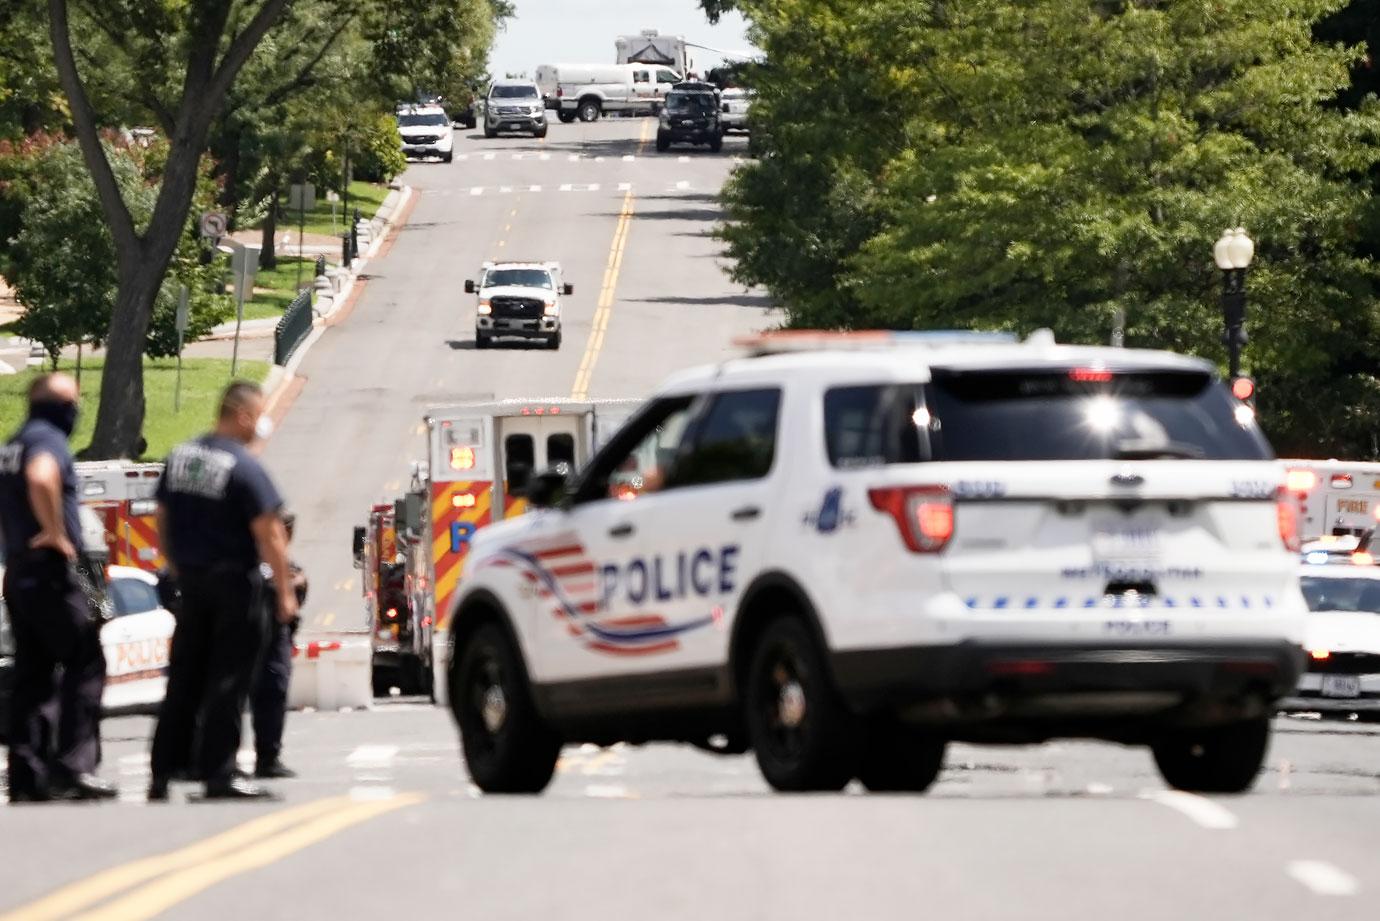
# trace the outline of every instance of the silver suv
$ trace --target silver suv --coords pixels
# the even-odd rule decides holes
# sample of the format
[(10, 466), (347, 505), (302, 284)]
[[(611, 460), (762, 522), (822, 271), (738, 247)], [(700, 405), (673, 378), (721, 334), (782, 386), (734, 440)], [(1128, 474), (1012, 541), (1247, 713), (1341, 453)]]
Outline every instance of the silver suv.
[(538, 139), (547, 135), (547, 123), (544, 103), (539, 88), (532, 81), (505, 80), (496, 82), (491, 86), (485, 105), (485, 136), (492, 139), (502, 132), (529, 133)]

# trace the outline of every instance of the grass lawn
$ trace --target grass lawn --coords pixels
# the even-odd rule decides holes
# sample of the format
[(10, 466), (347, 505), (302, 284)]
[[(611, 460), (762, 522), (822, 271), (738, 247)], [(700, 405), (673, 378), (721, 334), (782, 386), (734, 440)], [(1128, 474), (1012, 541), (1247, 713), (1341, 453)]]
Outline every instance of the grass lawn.
[(301, 280), (304, 287), (310, 288), (314, 280), (315, 258), (301, 259), (294, 257), (279, 257), (277, 268), (267, 271), (261, 269), (257, 272), (253, 297), (244, 307), (245, 320), (280, 316), (297, 294), (298, 266), (301, 262)]
[[(176, 444), (209, 429), (220, 394), (230, 379), (230, 361), (221, 359), (185, 359), (183, 363), (181, 405), (180, 412), (173, 411), (177, 361), (173, 359), (145, 361), (145, 390), (146, 396), (145, 435), (149, 444), (145, 459), (161, 459)], [(26, 412), (26, 390), (37, 369), (18, 374), (0, 377), (0, 431), (5, 438), (20, 425)], [(72, 442), (78, 452), (89, 444), (99, 401), (102, 362), (86, 360), (82, 368), (82, 414)], [(264, 362), (240, 362), (239, 377), (262, 382), (268, 374), (269, 365)], [(75, 362), (63, 361), (60, 368), (74, 374)]]
[[(324, 189), (318, 188), (315, 209), (306, 213), (304, 230), (308, 234), (339, 235), (347, 229), (347, 223), (343, 217), (343, 200), (334, 204), (336, 222), (332, 225), (332, 203), (326, 201)], [(350, 184), (350, 212), (357, 208), (366, 220), (373, 217), (390, 190), (387, 185), (355, 181)], [(282, 210), (278, 225), (279, 231), (291, 230), (295, 232), (299, 225), (297, 212), (288, 210), (288, 198), (285, 192), (281, 199)]]

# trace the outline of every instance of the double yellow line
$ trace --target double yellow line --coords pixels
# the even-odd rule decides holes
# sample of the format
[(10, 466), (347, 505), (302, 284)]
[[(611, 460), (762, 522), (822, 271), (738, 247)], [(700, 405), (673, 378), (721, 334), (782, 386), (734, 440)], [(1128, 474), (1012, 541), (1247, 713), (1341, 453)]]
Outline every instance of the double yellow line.
[(610, 317), (634, 211), (634, 194), (630, 189), (625, 195), (615, 232), (587, 347), (577, 373), (572, 391), (572, 400), (587, 400), (590, 382), (604, 339)]
[(419, 794), (406, 794), (360, 802), (345, 796), (323, 799), (263, 816), (181, 849), (124, 864), (71, 884), (28, 904), (0, 916), (0, 921), (54, 921), (63, 917), (80, 921), (139, 921), (151, 918), (226, 879), (268, 865), (343, 830), (389, 812), (423, 801)]

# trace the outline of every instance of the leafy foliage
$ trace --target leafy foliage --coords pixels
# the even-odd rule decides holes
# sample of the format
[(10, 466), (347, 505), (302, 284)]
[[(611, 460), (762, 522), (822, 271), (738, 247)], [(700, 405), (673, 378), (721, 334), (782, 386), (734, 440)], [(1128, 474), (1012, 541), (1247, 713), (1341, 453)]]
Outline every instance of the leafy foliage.
[[(82, 343), (100, 347), (109, 328), (118, 284), (115, 247), (107, 226), (100, 219), (96, 192), (77, 145), (48, 137), (0, 151), (0, 175), (7, 176), (0, 193), (18, 219), (0, 267), (26, 311), (15, 326), (15, 331), (42, 344), (54, 363), (66, 346)], [(190, 287), (188, 340), (204, 335), (230, 315), (230, 300), (213, 292), (218, 281), (216, 268), (199, 263), (200, 245), (191, 226), (175, 258), (168, 282), (160, 289), (146, 349), (152, 357), (176, 355), (175, 315), (178, 284)], [(147, 221), (157, 194), (147, 174), (161, 158), (161, 153), (107, 141), (106, 153), (122, 193), (138, 221)], [(212, 188), (207, 181), (201, 193), (209, 198)]]
[(1355, 48), (1314, 40), (1313, 26), (1339, 3), (1326, 0), (1226, 1), (1208, 8), (1192, 0), (1126, 2), (967, 0), (963, 2), (827, 0), (743, 2), (768, 63), (754, 72), (764, 157), (735, 176), (726, 193), (730, 222), (723, 230), (742, 282), (767, 285), (784, 303), (794, 326), (1052, 329), (1065, 341), (1106, 341), (1118, 310), (1127, 315), (1127, 343), (1224, 357), (1212, 244), (1224, 227), (1244, 225), (1258, 242), (1251, 277), (1248, 364), (1261, 383), (1261, 416), (1283, 452), (1375, 453), (1372, 433), (1380, 421), (1380, 317), (1376, 309), (1377, 268), (1363, 250), (1376, 216), (1366, 177), (1380, 159), (1380, 108), (1370, 95), (1335, 106), (1360, 55)]

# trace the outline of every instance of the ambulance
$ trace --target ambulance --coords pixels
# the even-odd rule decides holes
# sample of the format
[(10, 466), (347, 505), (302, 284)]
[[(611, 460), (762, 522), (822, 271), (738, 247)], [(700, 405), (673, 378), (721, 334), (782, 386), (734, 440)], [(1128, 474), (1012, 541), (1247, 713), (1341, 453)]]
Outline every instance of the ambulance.
[(406, 569), (406, 615), (415, 626), (413, 634), (430, 653), (427, 660), (433, 676), (428, 689), (444, 703), (447, 634), (451, 608), (474, 534), (488, 524), (522, 515), (528, 509), (522, 494), (535, 475), (564, 464), (573, 471), (587, 461), (641, 404), (638, 400), (579, 401), (552, 399), (473, 403), (434, 409), (424, 418), (428, 460), (414, 465), (409, 491), (391, 506), (375, 506), (369, 526), (356, 531), (357, 558), (376, 594), (365, 601), (374, 617), (375, 651), (386, 650), (390, 640), (382, 635), (377, 591), (383, 585), (379, 563), (391, 550), (395, 563), (401, 561)]
[(1331, 536), (1352, 536), (1368, 538), (1380, 519), (1380, 463), (1357, 461), (1289, 459), (1284, 461), (1287, 468), (1286, 488), (1297, 504), (1301, 535), (1305, 541)]
[(129, 567), (155, 572), (165, 564), (158, 545), (155, 492), (163, 470), (163, 464), (122, 461), (77, 462), (78, 500), (93, 510), (102, 521), (110, 565)]
[(423, 597), (429, 582), (427, 549), (419, 535), (397, 527), (398, 521), (407, 521), (409, 506), (416, 509), (412, 516), (420, 515), (423, 492), (418, 492), (416, 484), (421, 471), (414, 469), (414, 490), (392, 503), (372, 506), (366, 525), (355, 529), (355, 566), (363, 572), (361, 581), (367, 616), (371, 627), (371, 671), (374, 697), (387, 697), (395, 687), (403, 694), (431, 694), (432, 616)]

